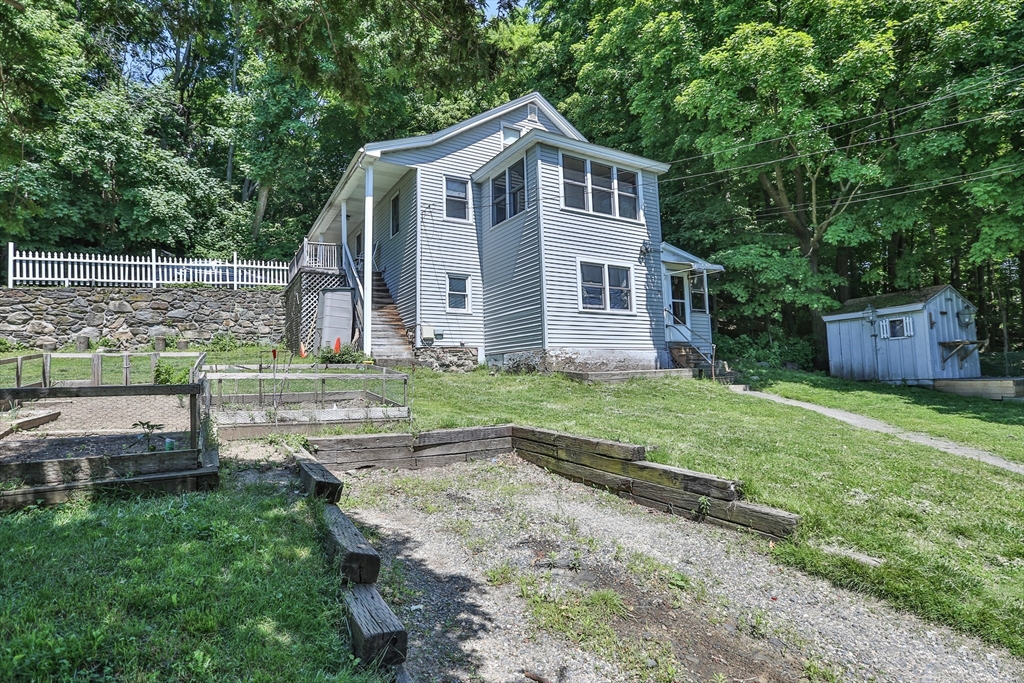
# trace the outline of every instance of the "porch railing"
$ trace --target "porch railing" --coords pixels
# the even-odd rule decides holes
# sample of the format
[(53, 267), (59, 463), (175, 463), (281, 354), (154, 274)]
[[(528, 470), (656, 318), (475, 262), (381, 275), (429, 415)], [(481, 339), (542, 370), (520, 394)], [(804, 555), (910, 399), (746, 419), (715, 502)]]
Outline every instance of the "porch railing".
[(339, 256), (340, 246), (333, 243), (311, 242), (305, 237), (303, 243), (289, 264), (288, 269), (288, 281), (290, 282), (300, 268), (306, 267), (334, 271), (338, 271), (341, 267)]

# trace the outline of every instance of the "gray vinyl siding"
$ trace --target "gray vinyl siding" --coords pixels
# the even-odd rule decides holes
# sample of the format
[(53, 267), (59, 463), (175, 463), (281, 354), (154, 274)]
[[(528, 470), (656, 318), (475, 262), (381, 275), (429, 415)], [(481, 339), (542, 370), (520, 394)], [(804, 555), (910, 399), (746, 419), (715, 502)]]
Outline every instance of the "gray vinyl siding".
[[(417, 281), (416, 236), (417, 227), (416, 214), (417, 199), (416, 194), (416, 170), (412, 169), (405, 175), (389, 193), (374, 202), (374, 250), (380, 249), (374, 268), (381, 271), (404, 324), (409, 331), (415, 330)], [(391, 237), (391, 203), (395, 193), (399, 193), (399, 233)]]
[(536, 173), (537, 146), (526, 152), (525, 161), (527, 197), (525, 211), (495, 226), (491, 225), (493, 215), (490, 209), (492, 202), (490, 181), (479, 184), (475, 188), (481, 200), (478, 206), (478, 224), (482, 226), (481, 233), (482, 268), (484, 285), (486, 344), (487, 354), (502, 354), (543, 348), (541, 293), (541, 270)]
[(712, 335), (712, 322), (711, 315), (707, 313), (692, 313), (690, 322), (691, 338), (691, 344), (696, 347), (709, 358), (711, 357), (713, 340)]
[[(543, 126), (550, 130), (557, 130), (541, 113), (538, 121), (528, 121), (526, 105), (509, 111), (499, 119), (485, 122), (429, 147), (382, 153), (382, 159), (392, 163), (405, 165), (419, 169), (420, 252), (419, 301), (419, 324), (432, 326), (444, 336), (435, 343), (441, 346), (457, 346), (461, 343), (471, 347), (484, 348), (484, 328), (485, 295), (482, 282), (479, 235), (476, 222), (452, 220), (445, 217), (444, 178), (448, 176), (469, 180), (473, 173), (502, 150), (502, 124), (518, 125), (523, 128)], [(450, 313), (446, 311), (448, 273), (469, 276), (471, 313)], [(474, 196), (470, 217), (477, 212), (478, 198)], [(485, 217), (489, 217), (489, 207), (483, 207)]]
[[(642, 351), (661, 350), (664, 345), (664, 324), (659, 246), (661, 237), (656, 176), (646, 172), (641, 175), (645, 224), (562, 208), (558, 150), (541, 145), (543, 214), (543, 248), (545, 260), (545, 290), (547, 318), (547, 344), (550, 349), (560, 347)], [(577, 270), (577, 258), (593, 262), (629, 265), (633, 271), (633, 291), (635, 312), (627, 314), (585, 311), (579, 310), (579, 276)], [(638, 262), (641, 250), (645, 242), (655, 249)]]

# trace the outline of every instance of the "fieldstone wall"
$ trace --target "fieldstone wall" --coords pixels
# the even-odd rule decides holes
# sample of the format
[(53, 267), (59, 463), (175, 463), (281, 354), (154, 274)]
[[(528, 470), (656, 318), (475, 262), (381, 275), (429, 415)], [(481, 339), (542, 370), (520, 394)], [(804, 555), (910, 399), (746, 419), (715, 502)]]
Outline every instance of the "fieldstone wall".
[(477, 367), (478, 350), (474, 347), (455, 347), (431, 346), (415, 348), (415, 353), (417, 364), (423, 367), (428, 367), (436, 371), (451, 372), (466, 372), (471, 371)]
[(81, 334), (95, 340), (106, 337), (115, 341), (121, 349), (131, 350), (146, 346), (157, 336), (182, 338), (199, 341), (209, 340), (217, 332), (229, 332), (241, 343), (276, 343), (284, 336), (285, 320), (282, 289), (172, 288), (98, 288), (90, 287), (0, 289), (0, 335), (13, 342), (34, 348), (56, 343), (57, 348), (72, 342)]

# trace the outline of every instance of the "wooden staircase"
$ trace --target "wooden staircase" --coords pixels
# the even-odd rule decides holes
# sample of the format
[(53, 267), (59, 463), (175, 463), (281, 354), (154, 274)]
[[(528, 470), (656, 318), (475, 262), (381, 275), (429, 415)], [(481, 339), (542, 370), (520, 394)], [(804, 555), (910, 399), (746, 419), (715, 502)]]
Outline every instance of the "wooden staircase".
[(412, 366), (415, 360), (415, 355), (404, 324), (400, 316), (389, 289), (385, 282), (381, 273), (374, 271), (373, 276), (373, 299), (371, 323), (372, 340), (372, 355), (376, 364), (392, 367), (397, 366)]
[(692, 369), (696, 377), (712, 378), (724, 384), (731, 384), (735, 381), (736, 373), (729, 369), (728, 365), (723, 362), (716, 362), (716, 366), (712, 373), (712, 365), (700, 350), (691, 344), (684, 342), (669, 342), (668, 348), (674, 364), (678, 368), (687, 368)]

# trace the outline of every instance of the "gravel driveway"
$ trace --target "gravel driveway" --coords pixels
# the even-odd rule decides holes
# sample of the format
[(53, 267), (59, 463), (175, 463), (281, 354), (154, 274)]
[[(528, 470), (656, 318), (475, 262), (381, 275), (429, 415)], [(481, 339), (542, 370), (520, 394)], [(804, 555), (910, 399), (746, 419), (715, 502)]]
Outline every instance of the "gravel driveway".
[[(641, 680), (664, 681), (912, 681), (989, 682), (1024, 681), (1024, 664), (1003, 651), (897, 611), (872, 598), (847, 591), (771, 561), (765, 541), (639, 508), (608, 494), (563, 480), (511, 455), (500, 459), (417, 471), (382, 471), (345, 475), (346, 495), (341, 503), (385, 555), (381, 589), (410, 630), (410, 671), (418, 681), (527, 681), (524, 670), (552, 683)], [(610, 612), (588, 607), (611, 600), (617, 604)]]

